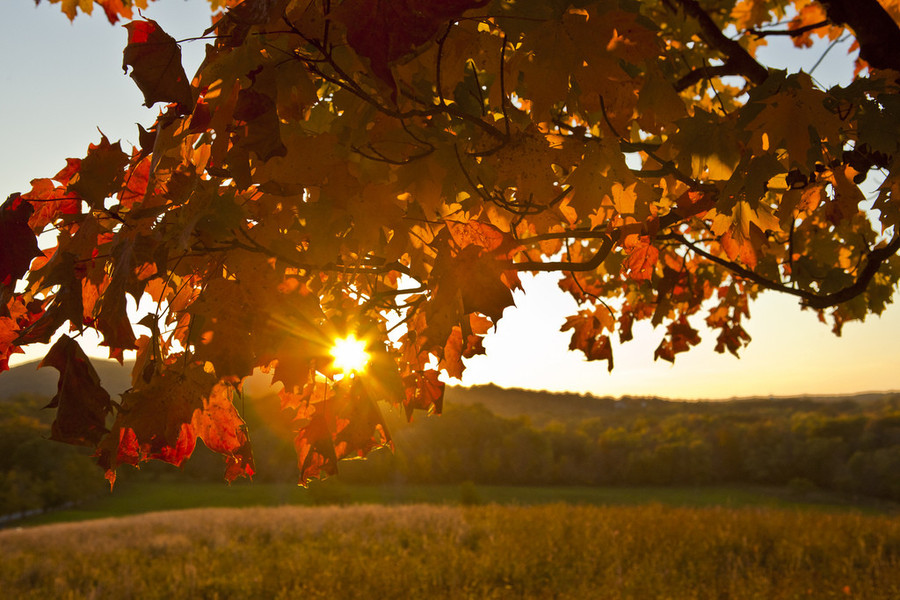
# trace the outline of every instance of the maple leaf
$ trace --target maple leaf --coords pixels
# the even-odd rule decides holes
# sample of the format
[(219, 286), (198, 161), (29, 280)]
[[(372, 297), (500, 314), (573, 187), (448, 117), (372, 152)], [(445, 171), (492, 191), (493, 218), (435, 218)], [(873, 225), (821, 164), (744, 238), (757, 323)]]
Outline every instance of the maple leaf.
[(346, 27), (348, 42), (357, 53), (369, 59), (373, 73), (389, 86), (395, 89), (395, 81), (390, 69), (391, 64), (411, 52), (434, 36), (443, 24), (469, 10), (487, 4), (487, 0), (451, 0), (443, 2), (433, 2), (429, 0), (404, 0), (397, 2), (387, 2), (380, 0), (347, 0), (332, 12), (332, 17)]
[[(128, 162), (128, 156), (122, 151), (119, 143), (111, 144), (105, 136), (101, 136), (101, 141), (98, 145), (90, 144), (86, 158), (79, 161), (77, 170), (72, 169), (68, 179), (67, 192), (76, 194), (90, 205), (95, 206), (102, 205), (104, 200), (119, 189), (124, 175), (123, 170)], [(70, 168), (75, 165), (70, 164)]]
[(337, 473), (337, 456), (334, 449), (333, 434), (330, 424), (335, 420), (331, 411), (331, 396), (333, 392), (327, 390), (324, 398), (314, 404), (310, 404), (298, 410), (296, 421), (300, 426), (297, 431), (294, 443), (298, 458), (298, 465), (300, 473), (300, 483), (305, 484), (311, 479), (317, 478), (323, 475), (332, 475)]
[(842, 120), (833, 112), (824, 107), (824, 102), (827, 94), (814, 88), (810, 77), (804, 73), (789, 76), (777, 93), (761, 100), (763, 107), (747, 127), (753, 132), (754, 145), (761, 153), (778, 147), (787, 150), (789, 166), (807, 164), (809, 152), (815, 148), (811, 140), (817, 140), (821, 143), (826, 143), (833, 148), (840, 148)]
[[(672, 142), (687, 150), (678, 156), (679, 167), (697, 177), (702, 177), (705, 171), (710, 179), (719, 180), (726, 180), (730, 178), (740, 158), (739, 144), (732, 123), (698, 108), (694, 112), (693, 116), (678, 121), (678, 131), (673, 135)], [(709, 135), (714, 130), (716, 135)]]
[(22, 277), (27, 271), (32, 259), (40, 254), (37, 239), (29, 225), (29, 220), (34, 210), (31, 204), (23, 199), (17, 194), (12, 194), (0, 207), (0, 237), (3, 241), (3, 246), (0, 252), (0, 286), (6, 287), (12, 285), (14, 281)]
[[(132, 19), (132, 8), (147, 8), (147, 0), (48, 0), (52, 4), (59, 3), (63, 13), (72, 21), (77, 15), (78, 8), (89, 15), (93, 12), (93, 6), (95, 2), (102, 8), (110, 24), (114, 24), (122, 17)], [(35, 4), (40, 4), (41, 0), (35, 0)]]
[(384, 446), (390, 443), (390, 437), (380, 411), (370, 395), (364, 377), (355, 377), (337, 383), (334, 399), (334, 409), (335, 423), (333, 440), (336, 458), (341, 459), (347, 457), (363, 457), (374, 448)]
[(676, 354), (688, 351), (690, 347), (695, 346), (701, 342), (698, 331), (692, 327), (684, 317), (682, 317), (671, 323), (667, 328), (667, 334), (654, 353), (654, 360), (661, 358), (674, 364)]
[(602, 333), (607, 330), (612, 331), (615, 325), (615, 320), (613, 314), (607, 307), (602, 306), (594, 311), (580, 311), (577, 315), (569, 316), (560, 331), (573, 330), (569, 346), (569, 350), (581, 350), (589, 361), (598, 360), (608, 360), (608, 371), (612, 372), (613, 366), (612, 344), (608, 335)]
[(760, 206), (755, 209), (751, 208), (748, 202), (736, 202), (729, 213), (716, 214), (713, 219), (711, 228), (714, 234), (721, 236), (720, 242), (728, 257), (732, 260), (739, 259), (751, 268), (755, 267), (758, 261), (758, 257), (767, 241), (766, 233), (780, 231), (780, 223), (766, 206)]
[(5, 371), (9, 369), (9, 359), (12, 354), (25, 352), (21, 348), (15, 344), (20, 334), (16, 321), (8, 317), (0, 316), (0, 372)]
[(404, 377), (404, 383), (406, 387), (406, 396), (404, 400), (404, 406), (408, 420), (412, 418), (413, 411), (417, 409), (432, 411), (436, 414), (441, 414), (443, 406), (444, 383), (439, 380), (439, 372), (430, 369), (424, 371), (412, 373)]
[(190, 421), (193, 431), (209, 449), (225, 456), (226, 464), (225, 478), (229, 483), (239, 477), (251, 477), (254, 473), (254, 463), (246, 424), (239, 415), (232, 402), (233, 387), (219, 384), (214, 386), (207, 397), (203, 399), (201, 408), (195, 408)]
[(819, 24), (819, 26), (792, 36), (792, 43), (798, 47), (810, 47), (814, 44), (811, 36), (815, 35), (821, 38), (827, 37), (832, 40), (838, 39), (844, 29), (829, 22), (827, 14), (822, 5), (817, 2), (810, 2), (802, 7), (799, 12), (788, 24), (791, 31), (796, 31), (812, 25)]
[(192, 317), (192, 334), (198, 360), (211, 362), (218, 378), (228, 381), (238, 382), (252, 373), (256, 361), (251, 336), (253, 325), (251, 300), (244, 297), (243, 288), (236, 282), (223, 279), (215, 279), (208, 282), (201, 293), (188, 309)]
[[(435, 281), (435, 300), (428, 312), (428, 328), (426, 336), (436, 344), (443, 345), (451, 333), (453, 326), (459, 324), (466, 315), (476, 312), (486, 315), (496, 324), (505, 308), (514, 304), (512, 292), (504, 279), (508, 264), (482, 252), (481, 246), (470, 244), (460, 250), (456, 257), (449, 257), (435, 265), (432, 275)], [(518, 278), (512, 281), (512, 286), (518, 286)]]
[(626, 274), (632, 279), (640, 281), (643, 280), (649, 280), (653, 275), (659, 255), (659, 250), (654, 246), (650, 244), (650, 239), (646, 236), (642, 236), (638, 242), (634, 244), (623, 264), (626, 270)]
[[(81, 207), (81, 199), (73, 193), (68, 193), (67, 186), (71, 178), (80, 168), (81, 160), (69, 158), (67, 162), (67, 166), (51, 179), (44, 178), (31, 180), (32, 190), (22, 195), (22, 199), (28, 200), (36, 210), (28, 222), (34, 232), (41, 232), (45, 226), (61, 216), (79, 214)], [(54, 185), (53, 180), (58, 181), (61, 185)]]
[(127, 72), (129, 65), (132, 69), (131, 75), (144, 96), (146, 106), (151, 106), (157, 102), (174, 103), (182, 114), (189, 112), (193, 104), (193, 97), (188, 80), (181, 63), (181, 51), (174, 38), (165, 33), (154, 20), (130, 21), (125, 26), (128, 31), (128, 44), (124, 50), (123, 69)]
[(76, 341), (64, 335), (53, 346), (38, 367), (53, 367), (59, 371), (59, 380), (57, 386), (57, 393), (46, 407), (58, 409), (51, 430), (51, 439), (72, 444), (91, 446), (97, 445), (108, 431), (106, 427), (106, 418), (112, 411), (112, 404), (108, 392), (102, 387), (98, 376), (90, 361)]

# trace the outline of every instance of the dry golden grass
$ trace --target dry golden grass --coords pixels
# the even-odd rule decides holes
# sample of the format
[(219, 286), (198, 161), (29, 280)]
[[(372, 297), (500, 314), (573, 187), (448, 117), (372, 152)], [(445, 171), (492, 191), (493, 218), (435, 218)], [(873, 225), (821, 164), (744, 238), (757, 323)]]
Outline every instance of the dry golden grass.
[(717, 599), (839, 598), (900, 599), (900, 518), (763, 509), (571, 506), (560, 504), (530, 507), (368, 506), (305, 508), (202, 509), (0, 531), (2, 596), (13, 598), (533, 598), (706, 598)]

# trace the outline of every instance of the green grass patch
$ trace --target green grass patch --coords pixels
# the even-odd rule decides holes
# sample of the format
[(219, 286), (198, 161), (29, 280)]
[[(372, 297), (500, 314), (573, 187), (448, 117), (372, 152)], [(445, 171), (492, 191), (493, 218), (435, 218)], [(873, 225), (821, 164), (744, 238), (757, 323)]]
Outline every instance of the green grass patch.
[(732, 507), (813, 508), (823, 510), (855, 510), (872, 513), (896, 512), (897, 504), (860, 500), (837, 494), (818, 492), (799, 495), (786, 488), (736, 486), (671, 487), (657, 486), (636, 487), (494, 486), (467, 483), (460, 485), (347, 485), (335, 479), (312, 482), (308, 489), (288, 484), (242, 482), (231, 485), (200, 482), (129, 482), (116, 486), (115, 490), (76, 507), (36, 516), (14, 524), (24, 526), (194, 508), (239, 508), (252, 506), (378, 504), (480, 504), (527, 505), (563, 502), (574, 504), (622, 506), (656, 503), (680, 507)]

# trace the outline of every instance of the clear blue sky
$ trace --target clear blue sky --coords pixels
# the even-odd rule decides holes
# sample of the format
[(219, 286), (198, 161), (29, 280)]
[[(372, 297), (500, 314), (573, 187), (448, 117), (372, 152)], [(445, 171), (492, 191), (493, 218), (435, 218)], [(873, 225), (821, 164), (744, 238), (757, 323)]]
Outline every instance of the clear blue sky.
[[(843, 338), (837, 338), (808, 311), (800, 311), (797, 301), (769, 293), (753, 306), (747, 328), (753, 340), (741, 359), (715, 353), (713, 333), (689, 354), (679, 356), (675, 365), (653, 361), (653, 353), (664, 332), (636, 326), (634, 341), (614, 349), (616, 369), (608, 375), (605, 362), (586, 363), (580, 354), (567, 351), (568, 335), (558, 331), (567, 314), (575, 310), (574, 302), (557, 290), (550, 275), (526, 281), (526, 295), (516, 294), (517, 309), (508, 309), (497, 330), (485, 343), (489, 355), (469, 360), (465, 384), (494, 382), (499, 386), (589, 392), (598, 395), (654, 395), (677, 398), (711, 398), (758, 395), (821, 394), (900, 389), (900, 308), (892, 305), (881, 318), (872, 316), (866, 323), (845, 325)], [(127, 33), (121, 26), (110, 26), (100, 12), (70, 24), (57, 7), (44, 3), (36, 8), (31, 0), (3, 0), (0, 4), (0, 90), (0, 125), (4, 142), (0, 148), (0, 194), (28, 190), (30, 178), (53, 176), (65, 163), (65, 157), (82, 156), (88, 144), (99, 139), (98, 128), (114, 141), (137, 142), (137, 122), (149, 127), (158, 111), (144, 108), (139, 90), (120, 68)], [(206, 1), (160, 0), (144, 12), (178, 40), (198, 35), (209, 22)], [(186, 72), (193, 73), (203, 56), (203, 42), (191, 42), (183, 45)], [(800, 57), (780, 50), (772, 52), (786, 67), (810, 69), (818, 55)], [(817, 71), (816, 76), (826, 81), (839, 75), (839, 66)], [(41, 356), (38, 348), (16, 362)], [(847, 51), (839, 47), (831, 53), (838, 60)], [(86, 339), (85, 350), (93, 351)]]

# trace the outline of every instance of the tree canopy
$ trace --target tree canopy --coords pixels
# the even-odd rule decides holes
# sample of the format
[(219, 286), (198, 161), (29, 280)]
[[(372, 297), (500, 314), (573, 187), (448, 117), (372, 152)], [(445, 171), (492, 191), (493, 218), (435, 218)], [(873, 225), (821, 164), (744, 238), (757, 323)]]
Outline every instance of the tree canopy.
[[(179, 44), (156, 23), (133, 14), (149, 0), (53, 0), (70, 19), (100, 6), (111, 23), (127, 19), (123, 66), (160, 117), (132, 149), (102, 136), (53, 176), (33, 180), (31, 190), (11, 194), (0, 209), (0, 368), (25, 345), (48, 342), (60, 331), (97, 330), (114, 359), (136, 350), (131, 390), (112, 400), (74, 337), (60, 336), (41, 364), (60, 371), (52, 439), (92, 447), (111, 482), (118, 466), (156, 458), (180, 466), (200, 441), (225, 456), (227, 480), (254, 473), (249, 433), (233, 401), (245, 378), (260, 368), (281, 386), (282, 407), (293, 421), (301, 482), (337, 470), (337, 461), (391, 443), (377, 401), (440, 413), (443, 388), (440, 372), (458, 378), (513, 299), (521, 272), (559, 272), (561, 287), (581, 304), (562, 329), (572, 332), (570, 347), (613, 368), (613, 338), (630, 341), (633, 322), (647, 320), (666, 331), (652, 357), (669, 361), (699, 343), (701, 322), (717, 337), (716, 351), (737, 354), (750, 340), (743, 326), (752, 299), (765, 289), (792, 295), (840, 334), (842, 324), (884, 311), (900, 278), (900, 84), (900, 4), (894, 0), (447, 0), (210, 0), (213, 23), (196, 36), (209, 40), (205, 60), (191, 79), (182, 68)], [(772, 70), (755, 57), (770, 36), (788, 36), (798, 48), (852, 34), (858, 55), (852, 84), (823, 89), (810, 74)], [(331, 348), (339, 338), (360, 340), (369, 364), (357, 373), (337, 364)], [(153, 300), (154, 310), (132, 319), (128, 298)]]

